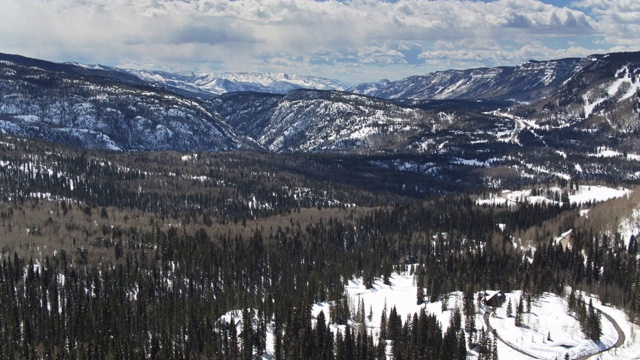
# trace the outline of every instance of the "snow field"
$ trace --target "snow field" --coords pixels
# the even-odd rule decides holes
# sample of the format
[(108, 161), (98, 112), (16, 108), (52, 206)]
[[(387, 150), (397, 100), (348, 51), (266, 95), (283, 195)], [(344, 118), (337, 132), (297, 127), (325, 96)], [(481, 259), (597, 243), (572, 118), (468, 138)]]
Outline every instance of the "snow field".
[[(570, 358), (594, 353), (613, 345), (617, 339), (617, 333), (612, 324), (603, 317), (602, 322), (603, 335), (600, 342), (596, 343), (588, 339), (582, 332), (578, 320), (568, 313), (568, 306), (566, 300), (554, 294), (545, 293), (538, 299), (532, 299), (531, 313), (526, 313), (527, 306), (523, 305), (525, 312), (523, 316), (524, 327), (515, 327), (515, 317), (507, 317), (507, 304), (511, 299), (513, 314), (515, 314), (518, 301), (523, 297), (521, 291), (516, 291), (506, 294), (507, 299), (504, 305), (496, 310), (490, 317), (490, 323), (504, 341), (528, 354), (544, 359), (564, 358), (568, 352)], [(513, 358), (531, 358), (514, 351)], [(499, 355), (502, 349), (499, 344)], [(527, 299), (522, 299), (524, 305)]]
[[(589, 202), (600, 202), (629, 195), (631, 190), (624, 188), (614, 188), (606, 186), (596, 185), (591, 186), (587, 185), (580, 185), (575, 193), (569, 195), (570, 202), (573, 204), (581, 204)], [(493, 194), (488, 197), (490, 198), (480, 199), (475, 202), (479, 205), (515, 205), (519, 202), (538, 203), (554, 203), (555, 201), (544, 196), (531, 196), (531, 190), (520, 190), (516, 191), (504, 190), (499, 194)], [(564, 190), (557, 187), (550, 187), (549, 191), (562, 193)]]
[[(504, 294), (508, 297), (503, 305), (495, 310), (495, 315), (490, 315), (490, 323), (503, 341), (498, 341), (498, 354), (501, 359), (563, 359), (567, 353), (570, 358), (596, 353), (614, 345), (618, 339), (618, 334), (613, 324), (602, 315), (602, 328), (603, 334), (600, 341), (594, 342), (588, 339), (582, 332), (577, 319), (568, 312), (567, 300), (555, 294), (545, 293), (537, 299), (532, 297), (530, 313), (526, 313), (526, 301), (523, 302), (524, 313), (523, 318), (524, 327), (516, 327), (514, 317), (507, 317), (507, 303), (511, 299), (513, 315), (522, 296), (521, 290)], [(386, 304), (387, 316), (394, 306), (404, 322), (409, 317), (423, 309), (437, 317), (444, 331), (447, 329), (451, 315), (457, 306), (462, 313), (463, 295), (460, 291), (449, 294), (446, 310), (442, 312), (442, 301), (417, 305), (415, 278), (407, 272), (393, 273), (390, 279), (390, 285), (384, 284), (382, 280), (376, 280), (371, 289), (366, 289), (361, 278), (351, 279), (346, 287), (346, 295), (350, 298), (351, 316), (350, 325), (355, 326), (354, 318), (360, 301), (364, 302), (366, 332), (375, 337), (379, 336), (381, 315)], [(626, 339), (620, 348), (614, 348), (597, 355), (602, 359), (640, 359), (640, 344), (637, 340), (640, 327), (630, 323), (623, 311), (603, 304), (595, 297), (582, 294), (586, 303), (592, 298), (594, 307), (611, 316), (623, 331)], [(323, 302), (312, 305), (312, 321), (314, 326), (319, 313), (323, 311), (328, 322), (331, 322), (330, 302)], [(267, 335), (267, 348), (263, 359), (272, 359), (274, 344), (273, 323), (268, 326)], [(476, 307), (476, 331), (487, 329), (484, 319), (485, 312), (493, 309), (484, 307)], [(238, 335), (242, 330), (242, 311), (234, 310), (220, 318), (229, 321), (233, 318), (236, 323)], [(328, 324), (334, 332), (345, 331), (346, 325)], [(478, 353), (470, 350), (467, 358), (478, 358)], [(465, 319), (462, 315), (463, 327)]]
[[(366, 289), (361, 279), (351, 279), (346, 289), (352, 309), (352, 319), (354, 316), (361, 298), (364, 302), (365, 317), (369, 316), (372, 311), (371, 322), (367, 318), (366, 327), (368, 332), (376, 337), (379, 335), (381, 316), (386, 303), (386, 312), (388, 317), (391, 310), (395, 305), (398, 315), (405, 321), (414, 314), (420, 312), (422, 308), (426, 308), (427, 312), (436, 315), (445, 330), (448, 324), (450, 316), (456, 301), (462, 304), (461, 299), (462, 294), (455, 293), (450, 296), (448, 310), (443, 313), (441, 309), (441, 302), (431, 303), (426, 302), (421, 305), (417, 305), (417, 288), (415, 284), (413, 275), (405, 273), (394, 273), (390, 278), (391, 285), (385, 285), (382, 280), (376, 280), (372, 289)], [(323, 310), (327, 320), (331, 319), (330, 306), (328, 302), (313, 304), (312, 313), (314, 319)], [(344, 331), (345, 325), (330, 325), (337, 331)]]

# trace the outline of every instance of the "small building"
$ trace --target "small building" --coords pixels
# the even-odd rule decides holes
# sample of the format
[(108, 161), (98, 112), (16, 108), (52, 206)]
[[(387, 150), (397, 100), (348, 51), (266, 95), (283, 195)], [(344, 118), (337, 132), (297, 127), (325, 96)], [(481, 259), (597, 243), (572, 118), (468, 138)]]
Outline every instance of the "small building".
[(496, 291), (498, 292), (494, 292), (491, 294), (485, 291), (484, 301), (485, 305), (497, 308), (502, 306), (506, 300), (506, 295), (501, 291)]

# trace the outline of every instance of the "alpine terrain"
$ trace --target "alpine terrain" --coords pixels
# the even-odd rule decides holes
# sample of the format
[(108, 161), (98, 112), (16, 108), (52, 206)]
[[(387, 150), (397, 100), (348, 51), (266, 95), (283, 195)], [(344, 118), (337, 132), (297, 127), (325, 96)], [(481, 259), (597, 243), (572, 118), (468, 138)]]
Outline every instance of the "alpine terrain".
[(534, 359), (640, 359), (640, 118), (640, 53), (611, 53), (555, 60), (532, 60), (517, 66), (442, 71), (400, 79), (350, 85), (332, 79), (275, 73), (179, 73), (54, 62), (0, 53), (0, 359)]

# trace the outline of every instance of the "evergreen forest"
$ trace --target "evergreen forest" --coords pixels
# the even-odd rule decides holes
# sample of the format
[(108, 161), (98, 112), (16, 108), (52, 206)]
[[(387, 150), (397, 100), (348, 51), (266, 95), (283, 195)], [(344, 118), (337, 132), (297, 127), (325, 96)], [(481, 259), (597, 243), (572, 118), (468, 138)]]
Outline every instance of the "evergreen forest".
[[(475, 293), (489, 289), (506, 292), (517, 289), (535, 299), (546, 292), (570, 297), (571, 310), (583, 321), (585, 335), (595, 340), (600, 336), (597, 312), (573, 293), (565, 294), (567, 287), (599, 296), (603, 302), (624, 308), (633, 322), (640, 316), (640, 276), (637, 239), (625, 239), (581, 220), (579, 211), (595, 204), (572, 205), (563, 197), (577, 185), (567, 181), (529, 185), (538, 193), (551, 192), (554, 187), (562, 189), (554, 203), (533, 204), (522, 202), (511, 206), (479, 205), (476, 200), (491, 189), (475, 187), (457, 188), (455, 183), (436, 182), (420, 174), (374, 169), (369, 158), (356, 156), (242, 153), (184, 154), (169, 152), (118, 153), (81, 150), (38, 141), (4, 137), (0, 138), (0, 358), (5, 359), (421, 359), (466, 359), (471, 350), (482, 359), (498, 359), (495, 337), (470, 325), (476, 310)], [(361, 330), (368, 311), (344, 296), (347, 281), (357, 276), (370, 288), (378, 280), (389, 282), (393, 272), (413, 270), (419, 289), (417, 302), (433, 302), (454, 291), (464, 292), (464, 305), (455, 311), (450, 324), (441, 324), (425, 310), (403, 320), (395, 307), (383, 314), (379, 336)], [(320, 302), (332, 303), (332, 313), (311, 317), (311, 305)], [(526, 237), (536, 250), (513, 246), (513, 237)], [(554, 240), (557, 235), (571, 229), (569, 245)], [(224, 320), (225, 315), (235, 311), (242, 324)], [(507, 305), (516, 313), (525, 312), (523, 303)], [(344, 331), (334, 332), (329, 324), (347, 325)], [(273, 345), (267, 343), (267, 333), (273, 333)]]

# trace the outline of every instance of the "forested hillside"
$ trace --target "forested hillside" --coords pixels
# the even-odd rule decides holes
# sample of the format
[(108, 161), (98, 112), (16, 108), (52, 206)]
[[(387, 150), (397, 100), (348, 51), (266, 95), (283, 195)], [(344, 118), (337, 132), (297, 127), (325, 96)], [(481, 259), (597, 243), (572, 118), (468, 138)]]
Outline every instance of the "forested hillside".
[[(640, 280), (637, 241), (583, 223), (580, 213), (593, 205), (566, 201), (577, 185), (570, 182), (538, 184), (534, 195), (551, 197), (549, 202), (479, 205), (480, 192), (433, 193), (416, 191), (425, 175), (391, 171), (368, 171), (370, 159), (353, 156), (337, 157), (243, 153), (224, 154), (134, 153), (91, 152), (30, 140), (3, 138), (0, 145), (1, 232), (0, 311), (0, 353), (2, 358), (180, 359), (185, 358), (249, 359), (254, 358), (295, 359), (406, 359), (497, 358), (489, 336), (471, 322), (475, 292), (491, 289), (506, 291), (521, 290), (534, 299), (546, 292), (565, 295), (566, 286), (596, 294), (604, 302), (624, 308), (634, 321), (640, 313)], [(442, 324), (425, 311), (403, 320), (393, 308), (385, 314), (380, 334), (361, 330), (366, 313), (345, 294), (345, 284), (356, 276), (369, 288), (378, 280), (389, 283), (393, 272), (413, 270), (417, 286), (416, 302), (434, 302), (455, 291), (463, 291), (467, 300), (457, 308), (451, 324)], [(334, 311), (311, 318), (311, 305), (327, 301)], [(558, 235), (572, 229), (568, 242), (555, 241)], [(515, 235), (531, 246), (517, 246)], [(337, 333), (332, 324), (347, 325)], [(228, 314), (237, 314), (238, 324)]]

